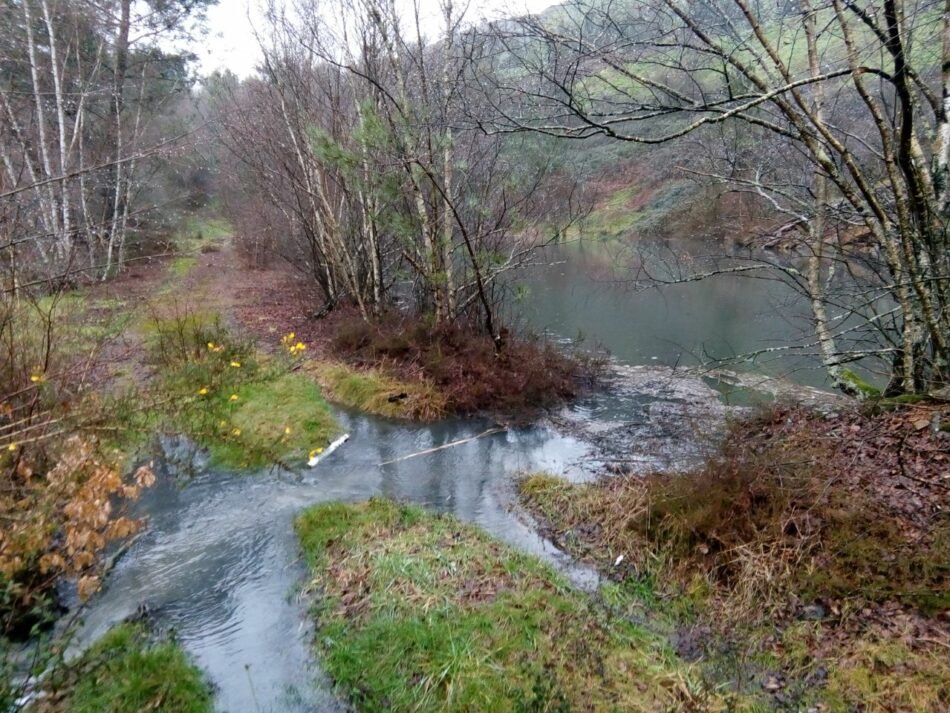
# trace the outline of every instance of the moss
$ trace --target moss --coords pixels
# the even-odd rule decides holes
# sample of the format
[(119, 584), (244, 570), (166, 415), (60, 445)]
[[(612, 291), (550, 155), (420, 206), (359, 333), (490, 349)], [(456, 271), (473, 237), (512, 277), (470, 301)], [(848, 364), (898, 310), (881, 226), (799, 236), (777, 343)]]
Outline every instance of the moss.
[(854, 393), (861, 398), (867, 399), (878, 398), (881, 396), (881, 390), (868, 382), (855, 372), (849, 369), (845, 369), (840, 372), (839, 378), (845, 389)]
[(445, 412), (445, 400), (432, 385), (424, 381), (410, 381), (402, 380), (376, 369), (359, 370), (339, 362), (309, 362), (306, 367), (308, 372), (314, 374), (330, 400), (350, 408), (385, 417), (429, 421), (443, 416)]
[(327, 672), (359, 711), (442, 711), (645, 710), (725, 707), (724, 695), (705, 687), (657, 636), (623, 618), (613, 616), (609, 608), (575, 590), (539, 560), (514, 551), (449, 516), (430, 515), (420, 509), (379, 499), (356, 505), (324, 504), (303, 512), (295, 525), (314, 576), (311, 586), (322, 591), (315, 612), (319, 625), (317, 640)]
[(188, 659), (179, 646), (171, 642), (152, 642), (143, 627), (124, 624), (115, 627), (78, 659), (52, 677), (39, 710), (75, 713), (137, 713), (141, 711), (166, 711), (170, 713), (209, 713), (213, 710), (211, 690), (199, 671)]

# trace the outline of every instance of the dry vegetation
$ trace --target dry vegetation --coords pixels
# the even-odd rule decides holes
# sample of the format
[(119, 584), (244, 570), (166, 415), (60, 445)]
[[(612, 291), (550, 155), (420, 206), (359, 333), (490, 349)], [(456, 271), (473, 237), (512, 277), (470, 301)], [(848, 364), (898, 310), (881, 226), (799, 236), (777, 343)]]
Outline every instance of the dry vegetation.
[(330, 344), (334, 353), (350, 364), (363, 369), (380, 369), (403, 381), (430, 385), (440, 396), (446, 414), (469, 415), (485, 411), (520, 415), (565, 401), (575, 396), (585, 376), (585, 370), (578, 361), (539, 341), (503, 333), (504, 339), (500, 347), (476, 329), (458, 325), (433, 326), (425, 320), (395, 314), (375, 325), (344, 317), (331, 326)]
[(613, 578), (670, 617), (686, 653), (707, 659), (711, 668), (723, 668), (723, 657), (743, 660), (742, 666), (781, 704), (825, 703), (836, 710), (858, 705), (873, 710), (945, 711), (950, 673), (944, 657), (950, 642), (950, 494), (945, 470), (948, 446), (931, 422), (939, 423), (943, 409), (920, 406), (876, 416), (852, 414), (826, 419), (804, 411), (780, 409), (750, 423), (738, 424), (717, 458), (695, 473), (613, 478), (594, 485), (573, 486), (546, 475), (529, 476), (520, 484), (524, 501), (565, 548), (602, 566)]

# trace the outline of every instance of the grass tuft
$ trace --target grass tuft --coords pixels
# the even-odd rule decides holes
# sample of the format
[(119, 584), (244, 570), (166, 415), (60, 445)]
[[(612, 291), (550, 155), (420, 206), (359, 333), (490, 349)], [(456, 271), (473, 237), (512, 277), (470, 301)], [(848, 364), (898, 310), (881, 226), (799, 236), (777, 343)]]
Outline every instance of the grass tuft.
[(137, 713), (144, 711), (175, 713), (209, 713), (213, 710), (211, 690), (198, 669), (192, 664), (179, 646), (171, 642), (153, 642), (142, 626), (123, 624), (112, 629), (78, 659), (53, 675), (42, 699), (30, 709), (36, 713)]

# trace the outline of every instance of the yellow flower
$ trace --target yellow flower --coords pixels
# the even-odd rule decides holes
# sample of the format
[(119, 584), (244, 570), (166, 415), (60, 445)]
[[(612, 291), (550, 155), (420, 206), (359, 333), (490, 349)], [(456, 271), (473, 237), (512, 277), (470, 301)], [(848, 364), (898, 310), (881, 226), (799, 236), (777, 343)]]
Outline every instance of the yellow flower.
[(232, 431), (232, 435), (236, 436), (240, 436), (241, 434), (241, 429), (239, 428), (234, 428)]
[(215, 349), (215, 345), (214, 342), (209, 341), (207, 344), (207, 346), (209, 350), (213, 350)]
[(285, 427), (284, 432), (285, 435), (290, 435), (291, 433), (291, 428), (288, 426), (289, 427)]
[(17, 447), (18, 447), (16, 443), (12, 443), (8, 445), (7, 450), (11, 452), (17, 451)]
[(230, 401), (234, 402), (238, 400), (239, 400), (239, 396), (236, 394), (232, 394), (229, 398)]
[(198, 394), (202, 396), (204, 396), (208, 394), (209, 393), (209, 389), (207, 387), (203, 387), (198, 390)]
[(295, 347), (298, 351), (302, 351), (306, 349), (306, 345), (305, 344), (301, 342), (296, 342)]
[(45, 375), (40, 372), (36, 372), (31, 375), (30, 379), (32, 383), (41, 383), (45, 381)]
[(227, 421), (223, 420), (222, 420), (219, 422), (219, 426), (223, 428), (225, 428), (227, 425)]
[(240, 368), (242, 364), (238, 361), (230, 361), (230, 366), (234, 368)]

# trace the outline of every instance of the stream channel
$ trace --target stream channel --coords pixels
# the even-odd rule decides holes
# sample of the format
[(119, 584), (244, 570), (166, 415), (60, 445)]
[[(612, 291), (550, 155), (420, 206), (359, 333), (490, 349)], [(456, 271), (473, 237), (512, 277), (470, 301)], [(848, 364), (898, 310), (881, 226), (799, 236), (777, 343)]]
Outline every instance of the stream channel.
[[(314, 468), (296, 472), (235, 473), (208, 467), (205, 456), (182, 439), (164, 438), (154, 464), (158, 482), (135, 504), (133, 513), (147, 518), (147, 529), (112, 569), (102, 591), (89, 604), (76, 646), (85, 647), (113, 625), (146, 610), (156, 627), (173, 633), (214, 684), (218, 709), (235, 713), (347, 710), (324, 678), (312, 652), (313, 631), (301, 590), (306, 578), (292, 526), (294, 515), (309, 505), (328, 500), (358, 501), (379, 495), (415, 502), (473, 523), (514, 546), (548, 560), (580, 587), (596, 587), (597, 574), (572, 562), (536, 533), (514, 506), (513, 478), (518, 472), (546, 470), (577, 480), (590, 479), (614, 458), (628, 470), (683, 467), (698, 458), (729, 410), (716, 390), (701, 378), (676, 376), (671, 367), (683, 361), (683, 353), (708, 342), (733, 351), (754, 348), (796, 330), (788, 321), (765, 317), (765, 305), (779, 300), (792, 317), (804, 312), (778, 284), (727, 278), (689, 285), (687, 295), (671, 291), (635, 295), (608, 288), (592, 276), (588, 257), (575, 251), (531, 281), (523, 311), (538, 329), (553, 328), (568, 339), (580, 328), (591, 341), (605, 344), (616, 357), (608, 387), (534, 425), (510, 429), (426, 455), (390, 463), (403, 456), (479, 434), (496, 424), (483, 420), (451, 421), (422, 425), (399, 423), (337, 409), (337, 417), (351, 439)], [(609, 433), (635, 445), (629, 454), (606, 448), (598, 440)]]

